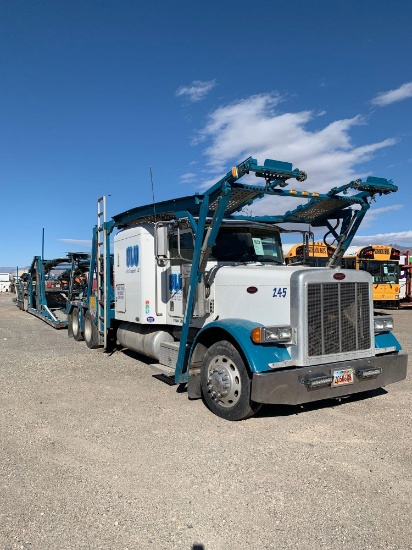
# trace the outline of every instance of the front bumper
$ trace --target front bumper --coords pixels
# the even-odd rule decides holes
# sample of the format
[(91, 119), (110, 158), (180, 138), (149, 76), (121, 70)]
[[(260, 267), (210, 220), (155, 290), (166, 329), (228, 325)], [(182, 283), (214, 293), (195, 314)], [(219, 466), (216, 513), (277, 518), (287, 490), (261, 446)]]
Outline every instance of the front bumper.
[[(388, 354), (374, 357), (307, 367), (301, 367), (262, 373), (254, 373), (252, 379), (252, 386), (251, 399), (258, 403), (295, 405), (320, 400), (346, 396), (379, 388), (406, 378), (408, 354)], [(318, 376), (328, 376), (337, 369), (347, 369), (349, 367), (355, 370), (354, 384), (334, 387), (330, 385), (313, 388), (308, 387), (305, 381)], [(369, 378), (362, 378), (355, 373), (360, 370), (374, 368), (381, 369), (381, 373)]]

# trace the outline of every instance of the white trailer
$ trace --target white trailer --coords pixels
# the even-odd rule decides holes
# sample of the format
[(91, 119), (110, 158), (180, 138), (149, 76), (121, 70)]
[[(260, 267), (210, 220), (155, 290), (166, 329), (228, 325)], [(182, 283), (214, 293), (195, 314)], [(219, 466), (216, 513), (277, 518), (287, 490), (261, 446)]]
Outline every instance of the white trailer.
[(8, 273), (0, 273), (0, 292), (10, 292), (10, 282), (11, 284), (10, 274)]

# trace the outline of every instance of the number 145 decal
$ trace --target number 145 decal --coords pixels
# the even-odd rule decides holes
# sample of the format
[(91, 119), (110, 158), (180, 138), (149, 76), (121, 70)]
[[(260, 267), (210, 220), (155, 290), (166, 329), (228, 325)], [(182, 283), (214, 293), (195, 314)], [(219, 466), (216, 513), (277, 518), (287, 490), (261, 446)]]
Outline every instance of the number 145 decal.
[(286, 298), (287, 294), (287, 288), (285, 288), (275, 287), (273, 290), (273, 297), (276, 298)]

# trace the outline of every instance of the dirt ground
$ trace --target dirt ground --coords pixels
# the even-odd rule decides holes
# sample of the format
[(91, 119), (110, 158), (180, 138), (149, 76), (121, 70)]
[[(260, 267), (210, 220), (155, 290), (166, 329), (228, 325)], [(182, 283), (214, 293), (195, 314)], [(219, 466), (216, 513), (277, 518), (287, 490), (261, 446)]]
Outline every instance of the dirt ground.
[[(157, 549), (235, 550), (240, 549), (412, 549), (412, 503), (411, 372), (406, 380), (381, 390), (340, 401), (326, 401), (302, 407), (266, 406), (252, 419), (234, 424), (210, 414), (201, 401), (189, 401), (186, 395), (152, 377), (156, 368), (132, 353), (116, 352), (110, 356), (68, 338), (65, 330), (57, 331), (40, 320), (19, 310), (12, 302), (12, 294), (0, 294), (0, 389), (1, 393), (0, 452), (0, 549), (7, 550), (110, 549), (114, 550)], [(412, 310), (392, 311), (395, 321), (395, 332), (405, 350), (412, 353)]]

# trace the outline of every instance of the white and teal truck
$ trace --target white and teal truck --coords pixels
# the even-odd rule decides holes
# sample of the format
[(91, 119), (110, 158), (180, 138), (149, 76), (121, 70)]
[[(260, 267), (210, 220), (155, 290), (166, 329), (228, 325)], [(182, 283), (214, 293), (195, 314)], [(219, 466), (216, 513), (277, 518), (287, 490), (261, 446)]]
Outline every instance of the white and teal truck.
[[(340, 269), (341, 260), (366, 212), (373, 197), (397, 191), (397, 187), (386, 179), (370, 177), (337, 187), (325, 194), (287, 188), (288, 180), (305, 181), (306, 174), (286, 163), (267, 159), (262, 166), (251, 157), (234, 168), (205, 193), (134, 208), (105, 220), (105, 197), (98, 200), (98, 223), (94, 229), (88, 291), (85, 299), (72, 301), (69, 305), (69, 334), (77, 340), (85, 339), (88, 348), (122, 346), (157, 360), (163, 367), (165, 381), (172, 384), (186, 384), (189, 398), (202, 398), (213, 413), (228, 420), (240, 420), (250, 417), (264, 404), (299, 404), (324, 399), (341, 397), (382, 387), (406, 378), (407, 358), (393, 332), (393, 319), (388, 316), (374, 316), (370, 274), (365, 272)], [(323, 228), (333, 238), (336, 249), (327, 267), (313, 268), (302, 265), (285, 265), (281, 245), (281, 236), (289, 224), (303, 224), (302, 228)], [(264, 196), (306, 199), (296, 208), (282, 215), (254, 216), (245, 213), (245, 208)], [(110, 236), (115, 230), (114, 251), (110, 252)], [(249, 178), (254, 174), (260, 179), (258, 185)]]

